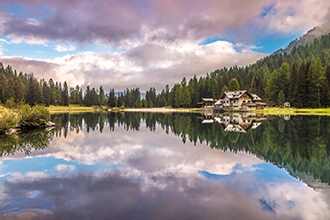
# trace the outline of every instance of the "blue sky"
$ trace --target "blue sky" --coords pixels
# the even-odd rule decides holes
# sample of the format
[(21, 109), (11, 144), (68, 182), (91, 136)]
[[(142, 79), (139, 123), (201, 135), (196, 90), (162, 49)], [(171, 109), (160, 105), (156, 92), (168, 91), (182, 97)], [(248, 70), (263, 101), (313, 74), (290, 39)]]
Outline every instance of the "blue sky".
[(143, 0), (139, 1), (123, 0), (97, 0), (93, 1), (83, 0), (62, 1), (42, 0), (2, 0), (0, 4), (0, 61), (22, 72), (33, 72), (36, 77), (69, 82), (70, 87), (77, 85), (110, 88), (121, 90), (125, 88), (139, 87), (143, 91), (155, 86), (157, 90), (163, 89), (167, 83), (171, 86), (185, 77), (202, 76), (216, 69), (235, 65), (242, 66), (247, 65), (283, 47), (315, 26), (324, 25), (329, 20), (328, 9), (330, 5), (329, 0), (319, 0), (316, 5), (314, 0), (293, 0), (289, 1), (275, 0), (252, 1), (238, 0), (227, 1), (219, 0), (194, 1), (188, 0)]

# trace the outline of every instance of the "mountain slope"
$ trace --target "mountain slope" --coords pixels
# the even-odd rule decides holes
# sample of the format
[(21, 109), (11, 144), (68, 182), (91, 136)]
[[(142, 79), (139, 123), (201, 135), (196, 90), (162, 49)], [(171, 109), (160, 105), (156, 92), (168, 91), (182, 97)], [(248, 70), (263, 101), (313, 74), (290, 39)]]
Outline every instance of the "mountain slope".
[(322, 26), (317, 26), (315, 27), (302, 36), (296, 39), (289, 43), (289, 45), (283, 49), (281, 49), (274, 53), (288, 53), (295, 47), (299, 47), (297, 46), (308, 44), (313, 42), (314, 40), (315, 39), (327, 34), (330, 33), (330, 27)]

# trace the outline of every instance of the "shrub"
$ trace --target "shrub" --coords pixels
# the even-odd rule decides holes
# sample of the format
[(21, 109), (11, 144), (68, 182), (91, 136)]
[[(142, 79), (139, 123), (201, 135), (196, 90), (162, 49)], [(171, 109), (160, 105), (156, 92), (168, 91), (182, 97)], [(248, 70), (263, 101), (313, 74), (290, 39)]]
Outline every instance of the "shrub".
[(19, 114), (18, 114), (12, 110), (5, 108), (1, 106), (0, 107), (0, 133), (4, 133), (7, 130), (11, 128), (15, 128), (18, 124), (20, 120), (20, 118)]
[(41, 127), (45, 126), (48, 121), (50, 121), (50, 114), (47, 108), (43, 106), (34, 106), (32, 107), (26, 104), (22, 104), (19, 109), (19, 113), (21, 114), (21, 119), (20, 123), (22, 127)]

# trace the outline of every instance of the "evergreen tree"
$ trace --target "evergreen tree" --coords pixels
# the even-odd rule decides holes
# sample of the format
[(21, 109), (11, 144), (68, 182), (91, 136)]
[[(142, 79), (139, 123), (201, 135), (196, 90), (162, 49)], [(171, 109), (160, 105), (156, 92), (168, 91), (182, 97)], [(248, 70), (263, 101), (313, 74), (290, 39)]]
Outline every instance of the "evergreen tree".
[(102, 86), (100, 86), (99, 91), (99, 105), (102, 106), (105, 104), (105, 94)]
[(69, 96), (68, 87), (66, 81), (64, 81), (62, 93), (62, 105), (67, 106), (69, 106)]
[(45, 106), (49, 106), (51, 101), (51, 92), (49, 87), (46, 81), (44, 80), (43, 79), (42, 86), (42, 93), (44, 101)]
[(108, 103), (108, 107), (112, 108), (117, 106), (116, 100), (115, 93), (114, 89), (110, 89), (109, 94)]
[(76, 87), (76, 91), (78, 92), (77, 97), (77, 103), (76, 104), (82, 105), (83, 103), (83, 95), (82, 88), (79, 88), (78, 84)]
[(321, 88), (321, 102), (322, 106), (329, 107), (330, 105), (330, 65), (328, 64), (326, 68), (325, 77), (325, 83), (324, 81), (325, 86)]
[(9, 97), (8, 98), (7, 90), (8, 86), (7, 83), (7, 79), (3, 72), (0, 72), (0, 101), (1, 103), (5, 103)]
[(181, 82), (181, 86), (182, 94), (180, 104), (181, 107), (189, 107), (191, 103), (191, 99), (189, 89), (187, 85), (186, 79), (185, 76)]
[(280, 91), (278, 95), (278, 103), (279, 105), (283, 105), (283, 104), (285, 101), (285, 95), (283, 91), (284, 90), (280, 90)]
[(52, 78), (50, 78), (48, 82), (48, 83), (50, 90), (50, 105), (56, 105), (56, 90), (54, 82)]
[(55, 104), (58, 105), (62, 105), (62, 86), (61, 82), (57, 82), (56, 80), (55, 85)]
[(324, 85), (326, 77), (325, 76), (325, 72), (320, 60), (319, 58), (317, 61), (312, 63), (309, 70), (308, 75), (308, 79), (310, 83), (309, 86), (308, 105), (310, 107), (320, 107), (321, 105), (321, 88), (326, 85)]
[(43, 104), (43, 99), (40, 86), (36, 79), (35, 79), (32, 74), (29, 78), (27, 90), (26, 96), (25, 97), (26, 103), (30, 105), (31, 106), (33, 106), (37, 104)]
[(232, 78), (229, 82), (228, 89), (231, 91), (236, 91), (240, 90), (240, 87), (237, 79), (236, 78)]
[(77, 94), (78, 96), (77, 92), (78, 93), (76, 89), (72, 87), (70, 87), (69, 92), (69, 104), (77, 104)]
[(88, 85), (85, 92), (83, 100), (83, 104), (87, 106), (92, 106), (92, 98), (91, 91), (89, 85)]

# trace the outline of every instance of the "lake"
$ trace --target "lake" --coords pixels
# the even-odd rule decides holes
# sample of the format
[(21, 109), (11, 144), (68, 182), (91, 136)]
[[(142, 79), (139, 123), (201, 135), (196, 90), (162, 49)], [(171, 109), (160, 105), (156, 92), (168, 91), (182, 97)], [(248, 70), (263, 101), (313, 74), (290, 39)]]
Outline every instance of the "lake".
[(108, 113), (58, 114), (51, 116), (57, 127), (51, 130), (37, 130), (0, 138), (0, 219), (74, 219), (255, 219), (330, 219), (330, 117), (312, 116), (268, 116), (248, 114), (216, 115), (205, 115), (189, 113)]

